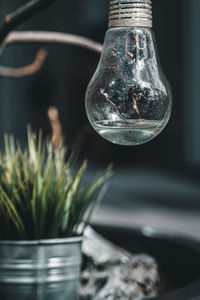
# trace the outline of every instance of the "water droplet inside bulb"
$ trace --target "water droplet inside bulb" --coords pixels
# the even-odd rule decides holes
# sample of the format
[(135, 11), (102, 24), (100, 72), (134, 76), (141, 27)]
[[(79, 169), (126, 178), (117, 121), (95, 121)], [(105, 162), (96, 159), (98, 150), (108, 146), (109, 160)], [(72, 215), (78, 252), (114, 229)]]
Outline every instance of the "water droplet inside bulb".
[(141, 144), (145, 143), (149, 141), (155, 137), (162, 131), (166, 124), (166, 122), (150, 120), (127, 120), (127, 124), (123, 121), (112, 121), (104, 120), (92, 124), (95, 130), (103, 137), (107, 140), (113, 143), (121, 145), (132, 146)]

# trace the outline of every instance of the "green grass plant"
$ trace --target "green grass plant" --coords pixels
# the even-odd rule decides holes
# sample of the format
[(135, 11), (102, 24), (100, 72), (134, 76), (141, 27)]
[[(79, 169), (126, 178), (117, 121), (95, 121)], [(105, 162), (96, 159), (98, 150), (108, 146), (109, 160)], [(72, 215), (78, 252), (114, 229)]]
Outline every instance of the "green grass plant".
[[(5, 136), (5, 152), (0, 153), (0, 239), (9, 240), (31, 240), (52, 238), (69, 237), (77, 235), (81, 223), (83, 230), (89, 222), (95, 208), (105, 190), (105, 183), (112, 174), (111, 166), (109, 167), (90, 182), (87, 186), (83, 187), (81, 183), (82, 179), (87, 167), (87, 163), (85, 160), (74, 176), (71, 159), (66, 160), (66, 151), (64, 147), (59, 150), (54, 150), (53, 144), (43, 139), (41, 131), (38, 137), (28, 128), (28, 140), (27, 147), (24, 149), (18, 144), (12, 136)], [(99, 190), (99, 196), (96, 195)]]

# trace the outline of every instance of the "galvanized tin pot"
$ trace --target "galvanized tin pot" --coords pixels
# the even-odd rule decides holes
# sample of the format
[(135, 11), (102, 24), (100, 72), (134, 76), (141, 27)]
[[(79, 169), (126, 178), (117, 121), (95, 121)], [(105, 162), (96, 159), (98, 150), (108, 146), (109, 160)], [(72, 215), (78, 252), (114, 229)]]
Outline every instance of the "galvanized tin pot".
[(81, 259), (81, 248), (82, 238), (76, 238), (54, 239), (50, 240), (28, 241), (0, 241), (0, 299), (3, 300), (37, 300), (78, 300), (78, 286), (80, 273)]

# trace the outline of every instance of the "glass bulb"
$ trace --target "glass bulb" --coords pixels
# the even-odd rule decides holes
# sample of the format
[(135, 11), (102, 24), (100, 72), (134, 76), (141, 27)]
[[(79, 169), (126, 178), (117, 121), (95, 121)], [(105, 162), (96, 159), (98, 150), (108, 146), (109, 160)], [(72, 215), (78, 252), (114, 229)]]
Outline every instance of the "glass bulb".
[(153, 31), (151, 30), (152, 24), (151, 1), (147, 0), (110, 0), (110, 19), (109, 28), (106, 34), (104, 45), (100, 61), (96, 71), (88, 86), (86, 94), (86, 111), (90, 122), (94, 129), (103, 137), (109, 141), (121, 145), (137, 145), (145, 143), (151, 140), (159, 134), (164, 128), (168, 122), (171, 114), (172, 102), (172, 97), (170, 88), (166, 78), (162, 70), (157, 54), (155, 41)]

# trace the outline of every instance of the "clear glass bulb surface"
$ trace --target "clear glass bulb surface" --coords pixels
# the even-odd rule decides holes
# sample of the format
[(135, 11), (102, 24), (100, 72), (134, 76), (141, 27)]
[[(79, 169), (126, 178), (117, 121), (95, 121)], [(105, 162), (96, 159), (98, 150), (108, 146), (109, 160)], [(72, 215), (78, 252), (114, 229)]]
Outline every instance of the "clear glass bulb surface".
[(134, 28), (128, 27), (109, 28), (106, 34), (103, 50), (100, 61), (96, 71), (88, 86), (86, 94), (86, 111), (90, 122), (94, 129), (103, 137), (109, 141), (121, 145), (126, 145), (133, 146), (145, 143), (151, 140), (159, 134), (164, 128), (168, 122), (171, 114), (172, 102), (172, 97), (170, 87), (159, 63), (153, 31), (151, 29), (136, 27)]

